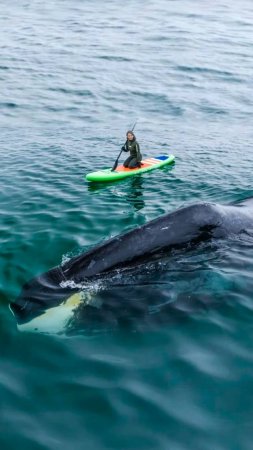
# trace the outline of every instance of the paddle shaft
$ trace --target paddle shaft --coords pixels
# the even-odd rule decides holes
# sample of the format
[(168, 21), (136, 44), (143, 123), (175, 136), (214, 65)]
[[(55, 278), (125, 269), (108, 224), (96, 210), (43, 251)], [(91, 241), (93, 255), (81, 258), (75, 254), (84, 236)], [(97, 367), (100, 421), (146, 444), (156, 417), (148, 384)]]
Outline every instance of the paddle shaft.
[(124, 150), (121, 150), (116, 160), (112, 169), (111, 170), (111, 171), (115, 171), (116, 167), (117, 169), (118, 161), (119, 159), (123, 151)]

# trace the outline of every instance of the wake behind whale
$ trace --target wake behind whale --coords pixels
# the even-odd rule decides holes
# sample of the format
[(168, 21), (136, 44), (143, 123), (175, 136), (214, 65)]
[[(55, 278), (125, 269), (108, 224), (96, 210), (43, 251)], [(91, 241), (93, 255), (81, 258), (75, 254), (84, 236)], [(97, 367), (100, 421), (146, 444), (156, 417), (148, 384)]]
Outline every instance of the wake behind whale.
[[(147, 265), (151, 261), (158, 262), (175, 250), (182, 250), (194, 248), (201, 243), (210, 241), (212, 239), (225, 239), (232, 235), (250, 232), (253, 225), (253, 197), (235, 205), (222, 205), (211, 203), (199, 203), (182, 208), (151, 221), (126, 233), (112, 238), (96, 246), (89, 251), (71, 259), (61, 266), (56, 267), (26, 283), (20, 295), (10, 306), (19, 325), (26, 324), (41, 316), (47, 322), (55, 310), (56, 317), (60, 317), (58, 306), (62, 304), (64, 312), (78, 313), (79, 320), (82, 315), (88, 324), (90, 318), (96, 317), (100, 324), (104, 319), (112, 309), (112, 305), (104, 293), (102, 301), (93, 296), (94, 290), (94, 283), (103, 287), (98, 289), (105, 291), (110, 283), (120, 275), (121, 279), (125, 277), (127, 273), (145, 272)], [(117, 296), (116, 305), (114, 300), (114, 314), (121, 317), (123, 306)], [(128, 305), (124, 302), (124, 309), (136, 309), (129, 299)], [(159, 268), (159, 264), (155, 264), (156, 270)], [(66, 317), (62, 321), (66, 323)]]

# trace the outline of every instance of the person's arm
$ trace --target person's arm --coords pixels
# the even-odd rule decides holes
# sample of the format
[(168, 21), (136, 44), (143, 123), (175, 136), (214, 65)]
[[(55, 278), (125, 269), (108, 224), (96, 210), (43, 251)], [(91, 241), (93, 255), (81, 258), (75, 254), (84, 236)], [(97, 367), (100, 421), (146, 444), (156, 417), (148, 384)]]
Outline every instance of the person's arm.
[(136, 156), (137, 154), (136, 158), (138, 162), (141, 162), (141, 158), (140, 147), (137, 141), (136, 143)]
[(127, 152), (129, 151), (127, 144), (127, 140), (123, 146), (122, 146), (121, 150)]

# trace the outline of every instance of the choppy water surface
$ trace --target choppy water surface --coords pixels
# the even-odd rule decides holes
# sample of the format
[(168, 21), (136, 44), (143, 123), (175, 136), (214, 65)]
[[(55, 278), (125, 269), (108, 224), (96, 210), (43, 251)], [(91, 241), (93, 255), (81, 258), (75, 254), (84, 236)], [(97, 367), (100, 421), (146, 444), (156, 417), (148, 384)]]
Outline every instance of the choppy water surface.
[[(195, 201), (233, 202), (253, 195), (252, 178), (252, 82), (253, 6), (251, 1), (232, 2), (225, 0), (215, 2), (191, 1), (123, 2), (117, 1), (2, 1), (1, 5), (0, 26), (0, 58), (1, 238), (0, 278), (1, 300), (1, 449), (52, 449), (158, 449), (243, 450), (252, 448), (253, 379), (252, 274), (253, 264), (251, 235), (202, 246), (187, 253), (176, 252), (159, 268), (149, 267), (134, 276), (122, 276), (120, 282), (110, 287), (94, 288), (95, 299), (116, 299), (122, 307), (130, 300), (135, 308), (133, 316), (92, 326), (80, 318), (67, 333), (56, 334), (61, 317), (60, 311), (48, 325), (47, 333), (19, 332), (7, 304), (16, 297), (25, 281), (104, 239)], [(137, 120), (136, 133), (144, 155), (160, 152), (176, 154), (176, 166), (133, 179), (104, 186), (89, 186), (83, 178), (86, 172), (113, 164), (124, 141), (124, 133)], [(195, 310), (191, 308), (192, 300), (200, 306)], [(173, 301), (183, 306), (174, 310)]]

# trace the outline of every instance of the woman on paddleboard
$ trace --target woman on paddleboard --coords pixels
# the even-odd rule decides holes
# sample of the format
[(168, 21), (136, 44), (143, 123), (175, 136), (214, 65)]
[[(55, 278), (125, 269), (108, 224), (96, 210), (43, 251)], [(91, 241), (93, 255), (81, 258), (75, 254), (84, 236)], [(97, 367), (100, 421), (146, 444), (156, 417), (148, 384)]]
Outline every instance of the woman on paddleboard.
[(133, 169), (134, 168), (141, 167), (141, 162), (142, 156), (140, 152), (140, 147), (133, 132), (134, 131), (127, 131), (126, 135), (127, 139), (123, 147), (122, 145), (122, 150), (126, 152), (130, 151), (130, 156), (125, 160), (123, 164), (125, 168)]

